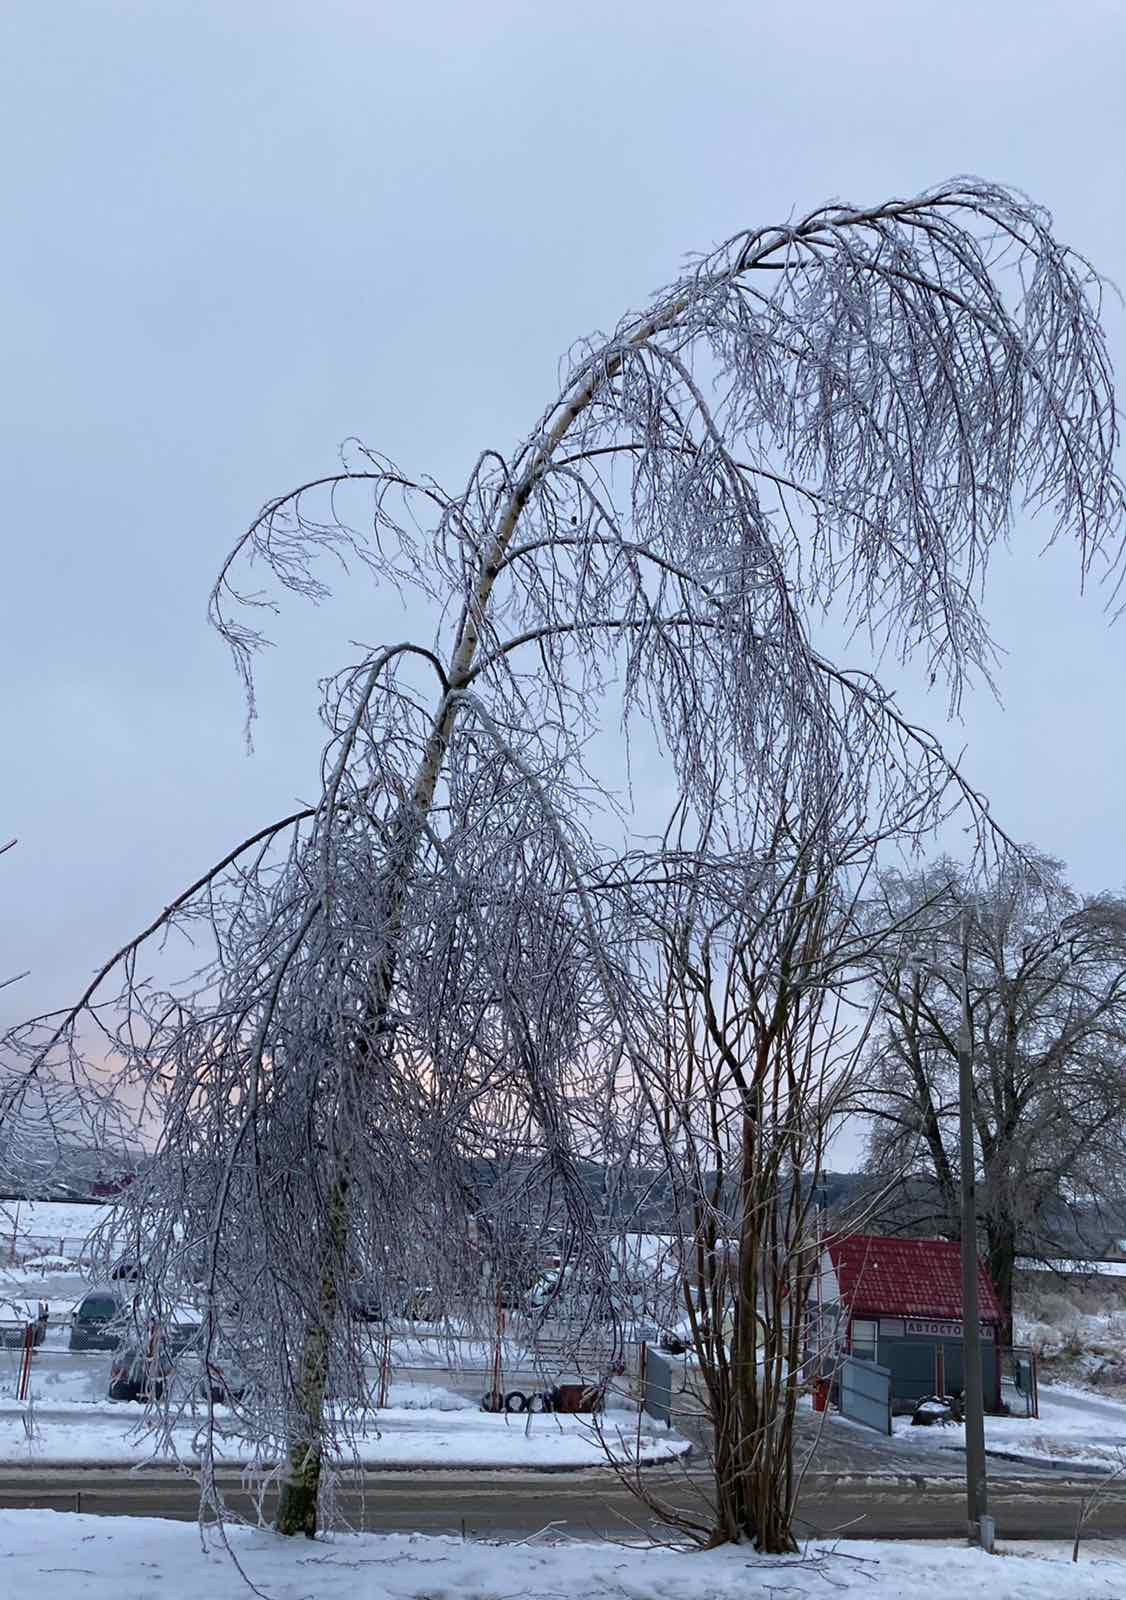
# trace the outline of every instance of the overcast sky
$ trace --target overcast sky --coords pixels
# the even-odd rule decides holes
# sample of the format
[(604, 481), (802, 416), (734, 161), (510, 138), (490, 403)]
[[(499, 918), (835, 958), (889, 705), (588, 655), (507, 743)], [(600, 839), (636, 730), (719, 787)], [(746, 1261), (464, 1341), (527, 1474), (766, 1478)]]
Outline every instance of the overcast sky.
[[(676, 275), (686, 253), (835, 196), (868, 204), (967, 172), (1020, 185), (1054, 212), (1058, 233), (1113, 278), (1123, 272), (1126, 4), (1107, 3), (707, 3), (334, 3), (7, 1), (0, 20), (0, 106), (4, 175), (2, 454), (4, 541), (0, 835), (21, 841), (0, 863), (0, 975), (29, 966), (32, 976), (0, 994), (6, 1019), (71, 1000), (91, 969), (232, 842), (314, 790), (318, 745), (316, 676), (352, 658), (348, 638), (397, 637), (397, 602), (357, 583), (335, 610), (288, 609), (264, 676), (256, 755), (244, 755), (239, 685), (204, 615), (207, 589), (224, 554), (265, 497), (335, 467), (339, 442), (354, 433), (407, 468), (455, 485), (482, 446), (510, 447), (550, 397), (562, 352)], [(1022, 524), (994, 572), (988, 605), (1005, 659), (1002, 709), (980, 691), (947, 737), (1011, 834), (1065, 857), (1083, 890), (1126, 884), (1123, 802), (1125, 622), (1112, 630), (1097, 591), (1082, 599), (1070, 550), (1036, 560), (1045, 530)], [(1119, 366), (1125, 349), (1122, 312), (1106, 311)]]

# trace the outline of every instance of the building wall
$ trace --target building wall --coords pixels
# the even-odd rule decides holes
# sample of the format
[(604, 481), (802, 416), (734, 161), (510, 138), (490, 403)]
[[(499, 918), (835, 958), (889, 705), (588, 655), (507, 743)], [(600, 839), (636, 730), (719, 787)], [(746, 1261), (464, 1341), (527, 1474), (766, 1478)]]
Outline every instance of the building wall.
[[(943, 1390), (950, 1394), (963, 1388), (963, 1342), (961, 1325), (944, 1319), (869, 1317), (852, 1317), (849, 1326), (848, 1348), (852, 1354), (871, 1359), (892, 1370), (892, 1402), (912, 1403), (935, 1391), (938, 1377), (936, 1356), (941, 1351), (944, 1373)], [(1000, 1400), (1000, 1377), (995, 1327), (982, 1323), (983, 1390), (986, 1410), (997, 1410)]]

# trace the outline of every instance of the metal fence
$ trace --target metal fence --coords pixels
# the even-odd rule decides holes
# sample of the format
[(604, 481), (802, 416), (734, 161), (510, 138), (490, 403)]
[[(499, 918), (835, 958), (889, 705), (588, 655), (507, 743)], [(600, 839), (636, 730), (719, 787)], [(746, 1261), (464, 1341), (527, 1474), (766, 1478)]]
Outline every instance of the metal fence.
[(890, 1369), (862, 1359), (846, 1356), (841, 1362), (839, 1380), (839, 1404), (842, 1415), (890, 1436), (892, 1432), (892, 1374)]
[[(79, 1267), (88, 1261), (90, 1255), (88, 1235), (82, 1237), (52, 1233), (26, 1233), (0, 1232), (0, 1261), (7, 1265), (28, 1265), (33, 1270), (39, 1270), (37, 1263), (42, 1258), (64, 1259), (70, 1268)], [(42, 1269), (43, 1274), (52, 1270), (48, 1266)]]
[(641, 1353), (641, 1390), (642, 1410), (656, 1420), (665, 1422), (666, 1427), (671, 1427), (672, 1418), (673, 1368), (671, 1362), (649, 1345), (643, 1345)]

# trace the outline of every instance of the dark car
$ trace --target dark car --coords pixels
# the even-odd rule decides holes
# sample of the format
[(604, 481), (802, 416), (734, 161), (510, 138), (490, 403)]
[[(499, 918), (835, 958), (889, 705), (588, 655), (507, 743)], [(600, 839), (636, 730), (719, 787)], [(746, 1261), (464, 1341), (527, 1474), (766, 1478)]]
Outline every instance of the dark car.
[(108, 1399), (119, 1402), (143, 1402), (149, 1399), (161, 1400), (165, 1384), (172, 1368), (172, 1358), (163, 1348), (153, 1355), (136, 1343), (129, 1343), (121, 1348), (112, 1363), (108, 1389)]
[(402, 1297), (400, 1314), (408, 1320), (417, 1321), (431, 1321), (438, 1320), (440, 1315), (437, 1297), (431, 1285), (417, 1284)]
[(143, 1264), (136, 1259), (122, 1258), (112, 1265), (109, 1275), (111, 1280), (139, 1281), (143, 1279), (145, 1274)]
[(125, 1318), (129, 1303), (119, 1287), (111, 1284), (93, 1288), (84, 1295), (71, 1314), (69, 1348), (73, 1351), (102, 1350), (115, 1350), (120, 1342)]
[(200, 1391), (204, 1398), (209, 1397), (213, 1404), (235, 1405), (244, 1398), (251, 1386), (251, 1381), (234, 1351), (220, 1343), (206, 1363), (200, 1382)]
[(394, 1305), (387, 1297), (387, 1292), (384, 1286), (367, 1279), (359, 1279), (354, 1282), (349, 1297), (349, 1308), (351, 1316), (356, 1320), (370, 1323), (384, 1321), (394, 1313)]
[(434, 1290), (431, 1285), (417, 1284), (412, 1287), (402, 1283), (385, 1284), (368, 1279), (354, 1281), (349, 1298), (350, 1315), (356, 1320), (373, 1323), (399, 1318), (416, 1321), (434, 1320), (438, 1312), (438, 1305)]
[(526, 1307), (528, 1297), (534, 1286), (534, 1282), (530, 1280), (509, 1278), (503, 1278), (496, 1281), (495, 1288), (495, 1298), (497, 1306), (502, 1309), (523, 1311)]
[(26, 1343), (28, 1326), (32, 1328), (32, 1343), (36, 1348), (43, 1343), (49, 1322), (49, 1313), (47, 1304), (41, 1300), (38, 1304), (36, 1316), (32, 1316), (30, 1303), (27, 1307), (25, 1316), (0, 1322), (0, 1345), (6, 1348), (23, 1348)]

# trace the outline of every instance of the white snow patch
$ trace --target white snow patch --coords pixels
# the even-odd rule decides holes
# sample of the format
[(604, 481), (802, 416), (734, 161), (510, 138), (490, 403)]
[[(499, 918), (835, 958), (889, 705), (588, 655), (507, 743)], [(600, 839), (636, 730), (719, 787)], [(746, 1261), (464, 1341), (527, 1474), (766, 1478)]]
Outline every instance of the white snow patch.
[[(1126, 1461), (1126, 1404), (1042, 1383), (1039, 1389), (1040, 1418), (985, 1417), (985, 1448), (1045, 1460), (1065, 1460), (1076, 1465), (1095, 1465), (1115, 1470)], [(925, 1450), (958, 1448), (964, 1444), (964, 1427), (960, 1424), (917, 1426), (906, 1416), (893, 1419), (896, 1442), (913, 1445)]]
[[(1064, 1547), (1006, 1546), (993, 1557), (957, 1544), (857, 1541), (835, 1546), (813, 1541), (798, 1558), (759, 1557), (743, 1546), (696, 1554), (610, 1544), (524, 1542), (498, 1545), (410, 1535), (342, 1534), (316, 1541), (286, 1540), (264, 1530), (234, 1527), (228, 1531), (232, 1548), (250, 1581), (275, 1600), (513, 1600), (764, 1600), (784, 1594), (790, 1600), (863, 1595), (868, 1600), (979, 1600), (1103, 1600), (1126, 1593), (1126, 1564), (1104, 1544), (1088, 1546), (1074, 1565)], [(214, 1534), (202, 1543), (197, 1525), (152, 1519), (79, 1515), (40, 1511), (2, 1512), (0, 1530), (6, 1586), (11, 1593), (46, 1600), (137, 1600), (158, 1595), (164, 1600), (241, 1600), (251, 1591)]]
[(111, 1208), (100, 1204), (19, 1200), (0, 1203), (0, 1248), (13, 1246), (30, 1254), (37, 1246), (43, 1251), (60, 1254), (71, 1260), (83, 1253), (86, 1242), (95, 1229), (105, 1220)]
[[(391, 1466), (500, 1469), (578, 1469), (605, 1465), (607, 1448), (617, 1461), (664, 1461), (689, 1451), (687, 1442), (644, 1419), (639, 1433), (637, 1414), (607, 1412), (600, 1430), (582, 1416), (544, 1414), (530, 1417), (485, 1414), (475, 1409), (432, 1409), (416, 1404), (425, 1395), (391, 1396), (405, 1403), (342, 1421), (348, 1438), (345, 1457), (369, 1467)], [(0, 1398), (0, 1464), (140, 1464), (156, 1460), (155, 1441), (144, 1428), (141, 1407), (127, 1403), (71, 1401), (60, 1388), (49, 1396), (36, 1396), (31, 1412), (19, 1401)], [(217, 1456), (228, 1464), (253, 1462), (256, 1451), (237, 1431), (236, 1415), (218, 1407)], [(176, 1426), (172, 1433), (173, 1459), (194, 1465), (200, 1455), (194, 1432), (207, 1413), (201, 1405), (192, 1420)], [(444, 1395), (445, 1405), (459, 1407), (459, 1396)]]

